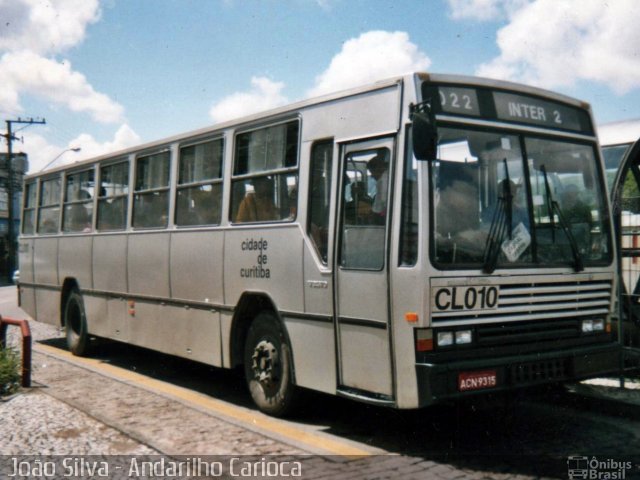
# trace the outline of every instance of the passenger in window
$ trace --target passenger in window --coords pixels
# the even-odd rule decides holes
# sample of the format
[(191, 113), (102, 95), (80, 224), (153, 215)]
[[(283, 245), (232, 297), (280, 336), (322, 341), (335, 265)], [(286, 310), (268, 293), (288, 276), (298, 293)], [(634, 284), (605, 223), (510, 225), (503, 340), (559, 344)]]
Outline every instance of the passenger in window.
[(347, 224), (360, 225), (377, 224), (379, 219), (382, 218), (384, 224), (384, 218), (372, 210), (373, 199), (368, 195), (366, 182), (362, 181), (351, 182), (351, 201), (345, 204)]
[(388, 175), (388, 163), (385, 157), (385, 153), (381, 151), (367, 163), (367, 168), (370, 172), (372, 176), (376, 181), (376, 193), (371, 210), (375, 220), (375, 223), (384, 224), (387, 211), (387, 202), (388, 184), (389, 180)]
[(236, 222), (250, 222), (278, 220), (280, 216), (278, 210), (273, 201), (273, 184), (271, 178), (265, 176), (253, 178), (252, 182), (254, 192), (247, 193), (240, 204), (236, 218)]

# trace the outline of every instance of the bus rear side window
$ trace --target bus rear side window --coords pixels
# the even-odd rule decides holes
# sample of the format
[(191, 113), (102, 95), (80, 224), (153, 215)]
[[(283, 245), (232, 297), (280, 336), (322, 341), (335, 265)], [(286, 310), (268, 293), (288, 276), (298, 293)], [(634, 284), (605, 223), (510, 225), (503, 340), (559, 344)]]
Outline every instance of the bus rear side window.
[(37, 183), (30, 183), (25, 185), (24, 203), (24, 207), (22, 223), (22, 234), (31, 234), (35, 233), (35, 221), (37, 189)]
[(40, 200), (40, 205), (38, 217), (38, 233), (45, 234), (57, 233), (59, 229), (60, 207), (60, 201), (61, 185), (60, 178), (55, 178), (46, 180), (41, 183)]

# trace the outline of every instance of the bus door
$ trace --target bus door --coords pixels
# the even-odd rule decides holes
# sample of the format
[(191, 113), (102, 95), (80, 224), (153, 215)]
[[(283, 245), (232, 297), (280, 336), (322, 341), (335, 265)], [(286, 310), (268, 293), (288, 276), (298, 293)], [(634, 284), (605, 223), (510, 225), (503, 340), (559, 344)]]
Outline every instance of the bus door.
[(337, 222), (335, 266), (336, 342), (338, 358), (338, 374), (339, 390), (353, 395), (374, 393), (379, 400), (392, 400), (393, 390), (390, 344), (389, 303), (389, 287), (387, 257), (388, 233), (388, 215), (390, 200), (391, 170), (394, 147), (393, 138), (388, 138), (344, 145), (342, 149), (339, 213)]

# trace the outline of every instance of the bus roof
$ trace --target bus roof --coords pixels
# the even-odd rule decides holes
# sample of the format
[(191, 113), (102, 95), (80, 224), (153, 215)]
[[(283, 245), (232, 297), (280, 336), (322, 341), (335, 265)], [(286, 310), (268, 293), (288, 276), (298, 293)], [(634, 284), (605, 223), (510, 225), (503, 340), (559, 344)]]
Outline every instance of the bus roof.
[(633, 119), (631, 120), (618, 121), (600, 125), (597, 127), (600, 144), (603, 146), (607, 146), (631, 143), (633, 143), (640, 138), (640, 119)]
[(69, 164), (61, 165), (50, 169), (29, 174), (24, 179), (43, 176), (71, 168), (81, 167), (85, 164), (127, 156), (133, 153), (152, 149), (187, 139), (209, 136), (228, 128), (239, 127), (259, 121), (263, 121), (308, 107), (351, 96), (388, 88), (403, 81), (408, 83), (427, 81), (435, 83), (445, 83), (475, 85), (488, 88), (519, 91), (523, 93), (545, 97), (590, 110), (589, 103), (555, 92), (524, 84), (487, 78), (452, 74), (443, 74), (420, 72), (409, 72), (409, 73), (377, 81), (361, 86), (291, 103), (286, 105), (240, 117), (194, 130), (140, 144), (121, 150), (108, 153)]

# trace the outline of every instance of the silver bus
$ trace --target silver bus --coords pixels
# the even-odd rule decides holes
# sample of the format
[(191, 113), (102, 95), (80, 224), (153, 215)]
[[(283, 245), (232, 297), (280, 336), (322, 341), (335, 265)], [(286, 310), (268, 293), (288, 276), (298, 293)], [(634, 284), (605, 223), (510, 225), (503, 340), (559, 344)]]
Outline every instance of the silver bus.
[(623, 318), (627, 321), (624, 326), (624, 343), (629, 346), (640, 347), (640, 120), (627, 120), (598, 126), (599, 138), (601, 143), (607, 178), (610, 189), (620, 257), (620, 270)]
[(295, 104), (26, 177), (20, 241), (20, 305), (37, 320), (64, 327), (71, 352), (86, 354), (90, 336), (106, 337), (224, 368), (243, 367), (251, 396), (261, 411), (284, 416), (305, 388), (384, 406), (414, 408), (474, 394), (587, 378), (611, 372), (619, 366), (619, 348), (612, 338), (611, 318), (616, 281), (611, 216), (600, 155), (589, 105), (570, 98), (528, 86), (471, 77), (415, 73)]

